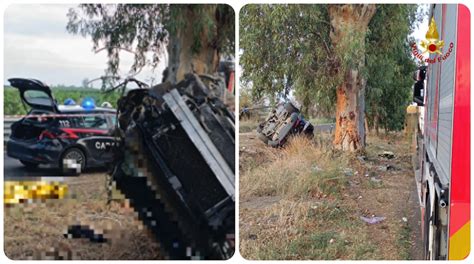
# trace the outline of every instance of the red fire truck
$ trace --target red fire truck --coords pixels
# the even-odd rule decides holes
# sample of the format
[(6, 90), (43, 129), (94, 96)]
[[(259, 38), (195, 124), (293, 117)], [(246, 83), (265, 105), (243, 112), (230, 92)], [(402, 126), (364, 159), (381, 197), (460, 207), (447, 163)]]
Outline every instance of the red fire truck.
[(418, 152), (418, 159), (415, 173), (421, 207), (423, 240), (424, 244), (424, 255), (426, 259), (447, 259), (451, 260), (464, 259), (469, 255), (470, 249), (470, 72), (470, 13), (467, 7), (461, 4), (433, 4), (430, 9), (430, 22), (433, 17), (439, 33), (439, 41), (445, 41), (438, 53), (431, 53), (425, 61), (425, 66), (420, 67), (415, 75), (414, 100), (418, 104), (421, 118), (419, 123)]

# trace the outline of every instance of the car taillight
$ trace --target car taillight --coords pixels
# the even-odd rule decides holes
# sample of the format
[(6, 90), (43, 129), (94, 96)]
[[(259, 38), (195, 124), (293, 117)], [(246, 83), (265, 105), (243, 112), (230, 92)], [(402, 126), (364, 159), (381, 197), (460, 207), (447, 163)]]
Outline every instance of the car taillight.
[(59, 137), (63, 139), (78, 139), (79, 137), (78, 135), (71, 130), (67, 129), (61, 129), (62, 133), (63, 132)]
[(56, 135), (51, 132), (47, 130), (44, 130), (39, 136), (39, 140), (41, 140), (45, 138), (53, 139), (56, 138)]
[(65, 139), (77, 139), (80, 137), (72, 131), (65, 129), (61, 129), (59, 134), (46, 130), (43, 131), (39, 136), (39, 140), (41, 140), (45, 138), (52, 139), (58, 139), (56, 138)]

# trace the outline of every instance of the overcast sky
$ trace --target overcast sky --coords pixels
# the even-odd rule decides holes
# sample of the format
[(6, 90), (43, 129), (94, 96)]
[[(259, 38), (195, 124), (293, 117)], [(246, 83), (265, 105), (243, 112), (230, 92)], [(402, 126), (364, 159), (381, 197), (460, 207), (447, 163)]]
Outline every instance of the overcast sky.
[[(7, 79), (14, 77), (36, 78), (50, 85), (64, 84), (69, 85), (81, 85), (84, 78), (93, 79), (103, 75), (106, 67), (106, 55), (104, 51), (96, 54), (92, 51), (92, 41), (88, 38), (71, 34), (66, 31), (68, 9), (76, 5), (28, 4), (26, 5), (11, 5), (6, 9), (4, 17), (5, 21), (4, 50), (4, 83), (8, 84)], [(141, 80), (148, 82), (153, 78), (160, 80), (162, 71), (167, 63), (163, 59), (161, 65), (152, 73), (151, 69), (146, 69), (137, 77)], [(121, 74), (125, 76), (133, 60), (133, 55), (125, 52), (121, 56)], [(428, 19), (424, 20), (413, 35), (418, 41), (424, 37), (428, 27)], [(423, 7), (428, 8), (429, 4)], [(94, 85), (99, 86), (99, 82)]]
[[(72, 35), (65, 30), (68, 21), (67, 16), (68, 9), (76, 5), (28, 4), (26, 5), (11, 5), (6, 9), (4, 17), (4, 83), (8, 84), (7, 79), (14, 77), (36, 78), (50, 85), (64, 84), (69, 85), (81, 85), (84, 78), (93, 79), (104, 75), (106, 67), (106, 55), (105, 51), (95, 54), (92, 50), (92, 42), (90, 38), (85, 38), (79, 35)], [(161, 81), (161, 73), (166, 62), (163, 61), (153, 74), (150, 69), (145, 69), (137, 78), (149, 83), (151, 77)], [(121, 56), (121, 73), (125, 78), (128, 70), (133, 61), (133, 55), (125, 52)], [(101, 86), (98, 82), (94, 86)]]
[(428, 19), (429, 14), (427, 12), (429, 11), (430, 5), (428, 4), (420, 4), (419, 8), (418, 6), (418, 11), (420, 11), (424, 13), (425, 15), (423, 18), (423, 20), (414, 31), (412, 35), (413, 35), (417, 43), (418, 43), (423, 39), (425, 39), (425, 35), (428, 30), (429, 26), (429, 17)]

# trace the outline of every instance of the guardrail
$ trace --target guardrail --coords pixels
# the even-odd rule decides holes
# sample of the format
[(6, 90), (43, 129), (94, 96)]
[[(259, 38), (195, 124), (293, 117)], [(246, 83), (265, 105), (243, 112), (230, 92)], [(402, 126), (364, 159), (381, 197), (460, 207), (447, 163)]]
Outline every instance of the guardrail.
[(332, 133), (334, 131), (335, 127), (335, 123), (327, 123), (325, 124), (318, 124), (314, 125), (314, 132), (325, 132)]
[(6, 142), (9, 138), (11, 134), (11, 125), (15, 122), (19, 120), (21, 118), (16, 117), (12, 117), (6, 116), (4, 119), (4, 142)]
[[(21, 118), (14, 117), (10, 117), (6, 116), (4, 120), (4, 142), (6, 142), (9, 138), (11, 134), (11, 125), (15, 122), (19, 120)], [(327, 123), (325, 124), (318, 124), (314, 125), (314, 132), (326, 132), (331, 133), (334, 131), (335, 127), (335, 123)]]

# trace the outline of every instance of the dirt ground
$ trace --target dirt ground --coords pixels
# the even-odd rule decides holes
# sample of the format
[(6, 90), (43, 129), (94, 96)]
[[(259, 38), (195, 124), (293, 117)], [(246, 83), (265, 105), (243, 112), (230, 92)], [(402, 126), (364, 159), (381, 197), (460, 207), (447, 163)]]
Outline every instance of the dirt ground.
[[(284, 149), (273, 149), (260, 142), (254, 132), (240, 133), (240, 253), (246, 259), (373, 259), (379, 260), (422, 259), (419, 207), (411, 161), (410, 145), (401, 133), (378, 137), (369, 134), (365, 153), (347, 156), (329, 149), (332, 135), (319, 135), (311, 141), (294, 140)], [(384, 221), (374, 224), (368, 224), (362, 221), (361, 217), (385, 217)], [(385, 158), (380, 156), (385, 151), (393, 152), (394, 157)], [(278, 185), (282, 180), (286, 183)]]
[[(66, 182), (69, 189), (69, 198), (58, 200), (51, 200), (43, 203), (15, 205), (9, 207), (5, 206), (4, 225), (4, 250), (7, 257), (14, 260), (29, 259), (80, 259), (84, 260), (123, 259), (137, 260), (142, 259), (160, 259), (159, 247), (150, 234), (137, 219), (132, 209), (126, 206), (124, 201), (106, 204), (107, 198), (105, 184), (105, 174), (98, 173), (69, 178)], [(109, 241), (105, 243), (98, 243), (92, 242), (85, 238), (75, 239), (68, 239), (63, 236), (69, 226), (75, 224), (93, 226), (95, 230), (104, 235)]]

